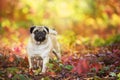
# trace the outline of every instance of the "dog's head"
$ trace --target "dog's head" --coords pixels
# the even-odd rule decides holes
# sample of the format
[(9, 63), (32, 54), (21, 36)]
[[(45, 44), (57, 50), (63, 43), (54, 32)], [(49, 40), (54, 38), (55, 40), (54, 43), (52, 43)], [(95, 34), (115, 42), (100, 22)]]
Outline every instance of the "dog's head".
[(49, 33), (49, 29), (45, 26), (32, 26), (30, 29), (30, 31), (32, 39), (34, 39), (34, 41), (37, 41), (35, 42), (40, 43), (44, 41), (44, 39), (45, 41), (48, 33)]

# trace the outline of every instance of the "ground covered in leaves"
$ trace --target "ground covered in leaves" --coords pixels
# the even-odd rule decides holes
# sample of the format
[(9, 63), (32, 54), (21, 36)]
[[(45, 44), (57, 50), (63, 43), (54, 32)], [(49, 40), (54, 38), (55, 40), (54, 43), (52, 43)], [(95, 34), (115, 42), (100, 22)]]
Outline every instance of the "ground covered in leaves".
[[(35, 0), (37, 1), (31, 0), (13, 0), (15, 1), (7, 0), (1, 0), (0, 5), (0, 80), (120, 80), (120, 0)], [(39, 74), (41, 69), (32, 70), (28, 70), (28, 59), (26, 53), (26, 44), (30, 35), (29, 32), (29, 28), (33, 25), (42, 25), (47, 26), (51, 28), (55, 28), (58, 33), (57, 38), (61, 45), (62, 57), (62, 62), (58, 62), (56, 59), (50, 60), (46, 74)]]
[(120, 80), (120, 43), (115, 43), (108, 46), (98, 47), (86, 46), (84, 46), (80, 45), (75, 47), (77, 47), (77, 51), (76, 52), (68, 51), (63, 51), (62, 54), (62, 62), (57, 62), (57, 60), (50, 60), (50, 63), (48, 64), (48, 68), (46, 73), (44, 74), (39, 74), (40, 70), (41, 69), (37, 69), (33, 71), (28, 70), (28, 60), (26, 56), (22, 57), (24, 56), (17, 55), (16, 51), (20, 51), (18, 50), (20, 49), (16, 48), (14, 50), (7, 47), (0, 47), (0, 80)]

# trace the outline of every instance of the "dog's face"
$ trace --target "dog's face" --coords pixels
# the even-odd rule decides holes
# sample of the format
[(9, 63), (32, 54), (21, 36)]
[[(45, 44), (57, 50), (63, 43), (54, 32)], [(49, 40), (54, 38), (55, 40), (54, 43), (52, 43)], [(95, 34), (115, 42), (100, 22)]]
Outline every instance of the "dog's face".
[(31, 34), (33, 40), (34, 38), (34, 42), (35, 40), (38, 44), (39, 43), (43, 42), (46, 38), (48, 33), (49, 33), (49, 29), (47, 27), (43, 26), (33, 26), (30, 28), (30, 32)]

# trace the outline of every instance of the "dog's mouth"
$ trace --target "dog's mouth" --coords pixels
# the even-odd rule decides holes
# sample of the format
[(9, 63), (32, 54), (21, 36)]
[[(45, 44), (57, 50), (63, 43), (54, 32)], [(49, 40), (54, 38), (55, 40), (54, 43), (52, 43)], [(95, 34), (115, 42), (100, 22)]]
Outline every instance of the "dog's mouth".
[(36, 42), (37, 45), (41, 44), (41, 42), (37, 41)]

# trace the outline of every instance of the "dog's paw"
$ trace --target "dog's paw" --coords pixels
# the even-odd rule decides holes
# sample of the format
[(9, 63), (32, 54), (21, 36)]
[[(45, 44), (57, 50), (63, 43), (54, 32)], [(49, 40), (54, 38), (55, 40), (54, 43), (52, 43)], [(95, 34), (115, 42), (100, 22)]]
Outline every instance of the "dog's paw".
[(28, 71), (28, 73), (31, 75), (35, 73), (33, 71), (31, 67)]
[(45, 75), (47, 73), (43, 72), (40, 72), (39, 75)]

